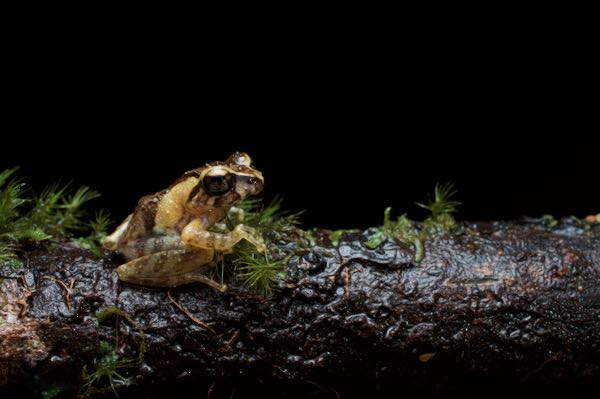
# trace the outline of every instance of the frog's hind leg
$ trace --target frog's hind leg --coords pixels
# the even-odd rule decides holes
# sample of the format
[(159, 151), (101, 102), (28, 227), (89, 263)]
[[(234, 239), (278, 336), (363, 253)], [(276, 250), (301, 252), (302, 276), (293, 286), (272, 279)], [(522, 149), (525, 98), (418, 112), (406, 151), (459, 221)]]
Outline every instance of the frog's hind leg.
[(207, 250), (200, 251), (185, 249), (174, 249), (155, 253), (134, 259), (118, 267), (117, 272), (120, 280), (127, 282), (146, 286), (165, 287), (172, 287), (195, 282), (199, 282), (210, 286), (222, 292), (227, 288), (203, 274), (213, 267), (213, 251)]
[(191, 249), (186, 244), (182, 242), (179, 236), (171, 235), (165, 235), (149, 238), (142, 238), (128, 242), (127, 244), (121, 246), (119, 250), (128, 260), (132, 260), (151, 254), (162, 252), (169, 250), (182, 250)]

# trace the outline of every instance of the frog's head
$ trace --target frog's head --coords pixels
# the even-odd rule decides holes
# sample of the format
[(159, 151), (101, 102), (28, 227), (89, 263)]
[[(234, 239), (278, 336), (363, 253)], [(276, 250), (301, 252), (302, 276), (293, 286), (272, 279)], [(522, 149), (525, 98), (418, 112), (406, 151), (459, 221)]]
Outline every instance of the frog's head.
[(264, 186), (264, 179), (261, 172), (253, 168), (251, 164), (251, 159), (246, 153), (236, 152), (229, 157), (225, 162), (214, 162), (206, 165), (202, 170), (199, 176), (199, 184), (190, 195), (189, 200), (191, 207), (200, 211), (206, 209), (220, 209), (227, 210), (241, 200), (247, 197), (255, 195), (261, 192)]

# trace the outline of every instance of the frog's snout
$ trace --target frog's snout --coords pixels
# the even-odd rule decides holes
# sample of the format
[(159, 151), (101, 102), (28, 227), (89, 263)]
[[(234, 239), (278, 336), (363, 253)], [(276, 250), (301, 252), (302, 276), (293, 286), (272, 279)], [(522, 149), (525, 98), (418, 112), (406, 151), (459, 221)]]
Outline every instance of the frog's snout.
[(263, 190), (264, 186), (264, 179), (261, 175), (251, 176), (247, 176), (238, 176), (238, 183), (236, 188), (239, 194), (244, 198), (249, 196), (253, 196), (259, 194)]

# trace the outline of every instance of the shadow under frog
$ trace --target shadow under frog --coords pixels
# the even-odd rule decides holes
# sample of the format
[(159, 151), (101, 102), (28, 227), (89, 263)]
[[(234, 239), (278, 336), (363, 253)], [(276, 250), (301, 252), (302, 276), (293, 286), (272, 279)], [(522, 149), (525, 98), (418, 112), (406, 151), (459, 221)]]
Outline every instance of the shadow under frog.
[(225, 234), (208, 231), (211, 227), (221, 221), (238, 201), (263, 191), (264, 181), (262, 173), (252, 167), (250, 157), (244, 153), (236, 152), (224, 162), (214, 162), (187, 172), (168, 188), (157, 193), (141, 198), (135, 210), (104, 242), (104, 247), (122, 254), (129, 261), (117, 268), (119, 279), (131, 283), (149, 286), (170, 287), (199, 281), (222, 291), (226, 288), (204, 274), (214, 265), (213, 259), (215, 250), (225, 253), (231, 252), (234, 245), (243, 239), (253, 244), (259, 252), (264, 252), (265, 246), (261, 236), (252, 228), (239, 223), (231, 232)]

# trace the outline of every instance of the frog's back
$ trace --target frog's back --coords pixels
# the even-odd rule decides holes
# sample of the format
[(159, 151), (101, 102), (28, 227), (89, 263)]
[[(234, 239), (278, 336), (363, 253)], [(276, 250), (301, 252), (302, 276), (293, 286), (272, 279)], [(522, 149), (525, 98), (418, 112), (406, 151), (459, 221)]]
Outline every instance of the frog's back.
[(139, 201), (133, 213), (128, 216), (125, 220), (104, 242), (104, 247), (111, 250), (117, 250), (131, 244), (135, 241), (152, 235), (161, 234), (177, 233), (182, 221), (190, 218), (186, 214), (185, 203), (190, 193), (198, 183), (198, 177), (203, 168), (199, 168), (187, 172), (166, 189), (156, 193), (142, 197)]
[(129, 241), (145, 237), (152, 234), (155, 224), (156, 214), (160, 203), (166, 192), (166, 190), (164, 190), (155, 194), (145, 196), (140, 199), (136, 208), (132, 216), (123, 239)]

